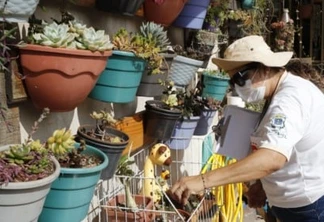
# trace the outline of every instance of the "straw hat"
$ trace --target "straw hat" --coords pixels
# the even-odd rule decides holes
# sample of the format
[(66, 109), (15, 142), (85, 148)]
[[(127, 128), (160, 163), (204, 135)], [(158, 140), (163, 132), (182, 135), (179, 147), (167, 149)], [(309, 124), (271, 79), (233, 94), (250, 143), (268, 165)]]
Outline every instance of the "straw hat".
[(216, 64), (218, 67), (227, 71), (236, 69), (252, 62), (256, 62), (261, 63), (269, 67), (282, 67), (286, 65), (292, 57), (293, 52), (273, 52), (261, 36), (253, 35), (244, 37), (233, 42), (226, 50), (224, 54), (224, 58), (213, 58), (212, 62)]

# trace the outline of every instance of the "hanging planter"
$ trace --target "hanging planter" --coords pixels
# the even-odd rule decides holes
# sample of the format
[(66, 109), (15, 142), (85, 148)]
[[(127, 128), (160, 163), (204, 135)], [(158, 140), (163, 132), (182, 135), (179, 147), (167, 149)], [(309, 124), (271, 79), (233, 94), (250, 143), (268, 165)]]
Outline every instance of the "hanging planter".
[(176, 124), (173, 132), (170, 139), (165, 143), (172, 149), (179, 150), (185, 149), (188, 147), (195, 130), (197, 125), (200, 118), (200, 116), (191, 116), (193, 117), (179, 119)]
[(28, 22), (28, 19), (35, 11), (39, 2), (39, 0), (4, 0), (0, 2), (0, 21), (3, 21), (3, 19), (9, 22)]
[(40, 109), (48, 107), (53, 112), (62, 112), (71, 111), (84, 101), (90, 92), (104, 68), (108, 58), (112, 53), (113, 46), (110, 42), (109, 36), (102, 30), (95, 31), (93, 27), (88, 28), (79, 23), (72, 21), (68, 25), (63, 23), (59, 24), (54, 22), (50, 24), (46, 24), (40, 32), (32, 34), (29, 39), (34, 44), (28, 44), (20, 46), (20, 54), (21, 64), (28, 93), (35, 107)]
[(20, 48), (21, 65), (22, 65), (27, 91), (35, 107), (41, 109), (47, 107), (53, 112), (62, 112), (71, 111), (84, 101), (95, 84), (100, 74), (104, 68), (108, 58), (111, 54), (111, 51), (99, 52), (93, 52), (86, 50), (81, 50), (61, 48), (57, 48), (35, 45), (28, 45)]
[(169, 140), (172, 135), (175, 126), (177, 121), (181, 115), (181, 110), (170, 110), (162, 101), (154, 100), (146, 101), (145, 110), (146, 110), (144, 118), (144, 127), (145, 135), (151, 138), (158, 139), (164, 141)]
[(145, 0), (144, 5), (144, 16), (146, 20), (155, 22), (164, 26), (170, 26), (178, 16), (182, 10), (187, 0)]
[(96, 5), (99, 10), (110, 12), (119, 13), (121, 14), (133, 16), (143, 4), (144, 0), (97, 0)]
[[(59, 176), (60, 170), (60, 166), (57, 160), (53, 156), (52, 160), (55, 165), (55, 171), (49, 176), (39, 180), (24, 182), (9, 182), (8, 184), (4, 184), (0, 185), (0, 209), (1, 221), (30, 221), (35, 222), (37, 221), (42, 209), (47, 195), (50, 189), (52, 182)], [(0, 151), (8, 150), (10, 145), (0, 146)]]
[(136, 97), (136, 93), (141, 79), (146, 66), (145, 60), (138, 57), (133, 53), (129, 52), (121, 51), (114, 50), (112, 55), (108, 61), (105, 69), (98, 80), (93, 89), (89, 95), (89, 97), (98, 100), (106, 102), (121, 103), (126, 103), (134, 101)]
[(218, 72), (215, 74), (210, 74), (206, 72), (207, 73), (203, 73), (203, 85), (202, 96), (205, 97), (211, 97), (219, 101), (222, 101), (225, 95), (229, 84), (228, 81), (229, 81), (229, 77), (223, 73)]
[(169, 76), (169, 72), (172, 65), (173, 60), (176, 55), (175, 53), (164, 53), (160, 54), (164, 57), (164, 61), (161, 68), (160, 67), (161, 73), (157, 74), (151, 74), (149, 69), (146, 69), (142, 77), (139, 87), (137, 91), (137, 96), (145, 96), (150, 97), (161, 96), (164, 89), (164, 88), (161, 84), (161, 82), (165, 82)]
[(252, 9), (255, 3), (255, 0), (242, 0), (241, 5), (242, 3), (242, 8), (245, 9)]
[[(104, 137), (109, 139), (102, 140), (92, 133), (96, 131), (95, 130), (96, 126), (90, 125), (81, 125), (77, 131), (78, 139), (82, 139), (86, 141), (86, 144), (93, 146), (102, 151), (108, 157), (109, 161), (108, 167), (102, 172), (102, 178), (106, 179), (110, 179), (114, 174), (116, 170), (119, 159), (129, 142), (129, 136), (121, 131), (111, 128), (106, 128)], [(115, 142), (108, 140), (117, 136), (122, 140), (119, 142)]]
[(96, 156), (102, 160), (101, 164), (97, 166), (88, 168), (66, 168), (62, 167), (60, 175), (53, 183), (50, 191), (47, 197), (41, 214), (38, 221), (41, 222), (81, 222), (87, 215), (89, 208), (95, 189), (100, 177), (102, 170), (106, 168), (108, 164), (108, 158), (103, 152), (91, 146), (87, 145), (86, 149), (83, 153)]
[(201, 113), (200, 118), (194, 131), (193, 135), (202, 136), (200, 135), (205, 135), (208, 133), (209, 129), (212, 124), (214, 118), (217, 112), (217, 110), (209, 109), (203, 109)]
[(183, 9), (179, 15), (173, 23), (174, 26), (176, 26), (184, 28), (197, 29), (201, 29), (203, 25), (207, 12), (208, 7), (210, 2), (210, 0), (189, 0), (185, 5)]
[(187, 86), (190, 82), (199, 68), (203, 65), (203, 61), (201, 61), (177, 55), (174, 59), (171, 67), (170, 74), (170, 79), (178, 86)]

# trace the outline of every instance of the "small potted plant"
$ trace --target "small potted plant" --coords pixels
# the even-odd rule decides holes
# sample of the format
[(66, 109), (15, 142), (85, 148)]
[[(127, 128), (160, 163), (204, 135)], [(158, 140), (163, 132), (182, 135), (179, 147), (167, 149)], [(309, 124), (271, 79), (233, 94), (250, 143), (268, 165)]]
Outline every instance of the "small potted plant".
[(149, 22), (144, 24), (140, 27), (140, 31), (142, 35), (147, 37), (152, 36), (154, 42), (159, 49), (159, 54), (163, 60), (158, 69), (154, 68), (150, 63), (147, 66), (145, 71), (142, 76), (141, 82), (137, 91), (137, 96), (146, 96), (150, 97), (161, 96), (164, 89), (162, 82), (166, 81), (168, 77), (169, 71), (171, 67), (173, 59), (176, 55), (176, 53), (168, 49), (170, 42), (167, 36), (167, 31), (164, 31), (164, 27), (159, 24), (153, 22)]
[(44, 203), (46, 197), (54, 180), (59, 176), (60, 170), (60, 166), (58, 162), (44, 145), (38, 140), (33, 140), (32, 136), (36, 131), (39, 125), (48, 114), (49, 110), (45, 109), (41, 116), (35, 123), (25, 142), (21, 144), (16, 144), (1, 146), (0, 149), (0, 198), (1, 206), (0, 208), (1, 220), (6, 221), (37, 221)]
[(206, 70), (202, 73), (201, 77), (202, 89), (202, 96), (205, 97), (211, 97), (217, 100), (222, 101), (225, 95), (229, 85), (229, 76), (225, 71), (221, 70)]
[(114, 174), (116, 170), (119, 159), (123, 151), (129, 143), (129, 136), (125, 133), (115, 128), (115, 125), (117, 122), (110, 113), (103, 110), (99, 112), (94, 111), (94, 112), (90, 114), (91, 117), (95, 122), (94, 126), (89, 124), (79, 126), (77, 133), (78, 137), (78, 140), (85, 140), (87, 145), (91, 145), (101, 150), (107, 155), (109, 159), (109, 163), (107, 168), (103, 172), (103, 178), (107, 179), (111, 178)]
[(163, 83), (165, 87), (165, 90), (162, 95), (161, 100), (150, 100), (146, 101), (145, 105), (144, 124), (144, 132), (147, 138), (153, 139), (157, 139), (162, 141), (166, 141), (170, 139), (176, 123), (182, 114), (182, 110), (178, 106), (177, 89), (174, 85), (174, 82), (170, 81), (167, 81)]
[[(163, 59), (160, 54), (161, 52), (160, 46), (157, 44), (155, 36), (151, 35), (146, 35), (142, 32), (130, 33), (124, 28), (120, 28), (113, 37), (112, 42), (114, 46), (113, 55), (111, 56), (103, 73), (100, 77), (96, 85), (88, 97), (106, 102), (123, 103), (132, 102), (136, 97), (136, 93), (146, 66), (149, 65), (153, 73), (159, 73)], [(141, 28), (147, 26), (147, 23), (142, 23)]]
[(110, 41), (109, 36), (102, 30), (96, 30), (92, 27), (88, 27), (75, 21), (74, 19), (68, 16), (61, 16), (64, 18), (59, 24), (55, 22), (43, 24), (32, 23), (28, 40), (28, 43), (20, 47), (20, 55), (24, 78), (28, 93), (34, 105), (38, 108), (48, 107), (53, 111), (61, 112), (66, 111), (71, 111), (84, 101), (95, 84), (99, 76), (105, 67), (108, 57), (111, 55), (113, 46)]

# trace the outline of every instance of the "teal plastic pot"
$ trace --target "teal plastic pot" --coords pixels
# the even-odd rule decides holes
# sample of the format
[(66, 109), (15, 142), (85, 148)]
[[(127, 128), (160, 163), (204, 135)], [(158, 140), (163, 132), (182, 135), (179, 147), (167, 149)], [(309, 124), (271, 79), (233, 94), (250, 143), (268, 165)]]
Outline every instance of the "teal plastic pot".
[(121, 51), (113, 51), (112, 55), (108, 61), (105, 69), (100, 76), (95, 86), (90, 93), (89, 97), (97, 100), (105, 102), (120, 103), (126, 103), (134, 101), (136, 97), (136, 93), (142, 77), (144, 71), (146, 67), (146, 61), (134, 55), (134, 53)]
[(222, 101), (226, 93), (229, 83), (228, 84), (229, 79), (227, 78), (223, 78), (211, 75), (209, 75), (203, 74), (203, 82), (204, 88), (203, 86), (202, 96), (205, 97), (212, 97), (217, 100)]
[(108, 164), (108, 157), (101, 151), (91, 146), (87, 145), (87, 149), (83, 152), (86, 153), (97, 156), (104, 161), (98, 166), (90, 168), (61, 168), (60, 176), (54, 181), (47, 197), (41, 214), (38, 221), (41, 222), (81, 222), (87, 215), (90, 203), (94, 194), (95, 188), (100, 178), (101, 172)]

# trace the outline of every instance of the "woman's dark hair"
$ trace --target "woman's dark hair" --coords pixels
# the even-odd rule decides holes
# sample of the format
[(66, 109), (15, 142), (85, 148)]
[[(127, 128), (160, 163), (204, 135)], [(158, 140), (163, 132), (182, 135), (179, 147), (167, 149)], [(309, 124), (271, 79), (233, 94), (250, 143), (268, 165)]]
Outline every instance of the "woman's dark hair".
[(285, 67), (287, 71), (292, 73), (293, 74), (309, 80), (315, 84), (315, 85), (321, 89), (324, 89), (324, 79), (312, 65), (306, 62), (304, 62), (299, 59), (291, 59), (287, 65)]

